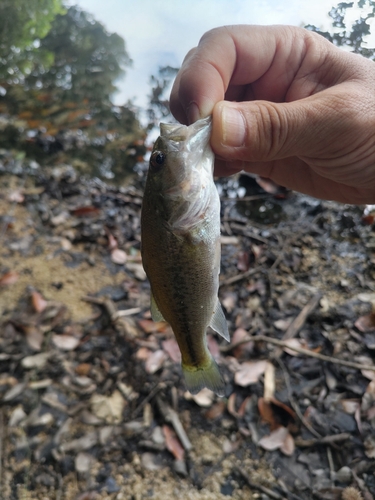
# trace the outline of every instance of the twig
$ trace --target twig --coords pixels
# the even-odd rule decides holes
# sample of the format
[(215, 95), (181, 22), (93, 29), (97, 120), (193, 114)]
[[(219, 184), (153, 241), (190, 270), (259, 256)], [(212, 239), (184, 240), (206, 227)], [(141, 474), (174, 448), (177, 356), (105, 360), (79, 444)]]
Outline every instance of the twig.
[[(241, 340), (234, 343), (229, 344), (225, 345), (220, 345), (219, 348), (220, 352), (225, 353), (229, 352), (235, 349), (240, 346), (248, 343), (252, 341), (252, 336), (250, 337), (246, 337), (245, 339), (241, 339)], [(250, 335), (252, 335), (256, 330), (255, 326), (254, 328), (250, 329), (248, 333)]]
[(266, 342), (282, 347), (287, 347), (288, 349), (307, 356), (311, 357), (334, 364), (348, 367), (360, 370), (364, 370), (375, 371), (375, 365), (364, 365), (359, 363), (343, 360), (329, 356), (323, 355), (307, 349), (302, 348), (295, 346), (288, 345), (286, 341), (276, 339), (263, 335), (250, 336), (247, 340), (240, 341), (245, 344), (249, 340)]
[(134, 307), (136, 308), (131, 308), (123, 310), (118, 310), (117, 313), (117, 317), (121, 317), (130, 316), (136, 314), (137, 314), (143, 310), (139, 307)]
[(177, 413), (171, 408), (165, 400), (160, 397), (157, 397), (156, 400), (159, 410), (164, 418), (166, 422), (170, 423), (173, 427), (182, 445), (186, 451), (190, 451), (192, 449), (192, 445), (182, 425)]
[(331, 444), (335, 444), (339, 442), (344, 441), (351, 439), (351, 434), (347, 433), (342, 433), (340, 434), (330, 435), (317, 439), (313, 439), (305, 440), (300, 438), (296, 438), (295, 441), (296, 446), (301, 447), (312, 447), (318, 445), (327, 444), (327, 445)]
[(108, 297), (98, 297), (86, 296), (81, 299), (87, 302), (95, 304), (103, 307), (106, 311), (111, 321), (114, 322), (117, 320), (118, 316), (118, 312), (112, 300)]
[(113, 301), (108, 297), (98, 297), (86, 296), (81, 299), (84, 301), (98, 305), (104, 308), (111, 322), (118, 330), (120, 329), (131, 339), (135, 337), (134, 333), (128, 324), (123, 318), (131, 315), (136, 314), (142, 310), (139, 308), (133, 308), (126, 310), (118, 311)]
[(333, 459), (331, 447), (327, 447), (326, 450), (327, 457), (329, 465), (330, 473), (330, 478), (332, 482), (334, 477), (335, 471)]
[(277, 361), (283, 372), (284, 377), (287, 388), (288, 394), (288, 398), (292, 407), (303, 424), (309, 431), (313, 435), (317, 438), (320, 439), (323, 437), (314, 429), (303, 415), (296, 401), (294, 400), (292, 390), (290, 383), (290, 378), (285, 366), (283, 362), (279, 358), (275, 361)]
[(254, 482), (250, 479), (247, 473), (240, 467), (236, 466), (234, 469), (238, 472), (247, 483), (250, 487), (258, 490), (267, 495), (271, 498), (277, 500), (287, 500), (285, 497), (279, 494), (264, 486)]
[(3, 441), (3, 437), (4, 421), (3, 412), (4, 411), (0, 410), (0, 496), (1, 496), (3, 488), (2, 477), (2, 459)]
[(231, 277), (227, 279), (222, 281), (219, 286), (221, 287), (224, 286), (232, 284), (247, 278), (248, 277), (259, 272), (263, 272), (263, 270), (259, 268), (252, 268), (245, 272)]
[[(315, 310), (319, 303), (322, 296), (321, 291), (315, 294), (303, 308), (297, 316), (292, 322), (287, 329), (282, 339), (283, 340), (294, 338), (301, 329), (312, 312)], [(276, 349), (273, 354), (273, 358), (280, 357), (282, 353), (282, 349)]]
[(165, 388), (165, 384), (161, 382), (159, 383), (158, 381), (150, 391), (143, 401), (135, 408), (131, 415), (131, 419), (134, 419), (135, 417), (139, 412), (161, 389)]

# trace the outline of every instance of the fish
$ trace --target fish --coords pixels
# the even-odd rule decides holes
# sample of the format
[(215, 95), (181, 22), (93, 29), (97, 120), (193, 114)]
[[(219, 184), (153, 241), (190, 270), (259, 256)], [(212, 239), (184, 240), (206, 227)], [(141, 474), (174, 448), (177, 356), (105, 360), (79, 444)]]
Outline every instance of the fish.
[(212, 126), (211, 117), (198, 120), (190, 126), (160, 123), (160, 135), (155, 142), (150, 158), (141, 211), (141, 250), (143, 266), (150, 283), (151, 293), (151, 313), (153, 321), (165, 321), (170, 324), (181, 352), (182, 370), (187, 388), (192, 394), (196, 394), (205, 387), (222, 397), (225, 393), (225, 382), (218, 366), (208, 349), (206, 332), (209, 326), (226, 340), (230, 341), (228, 325), (218, 297), (221, 252), (220, 239), (220, 199), (213, 177), (214, 155), (210, 145), (210, 138)]

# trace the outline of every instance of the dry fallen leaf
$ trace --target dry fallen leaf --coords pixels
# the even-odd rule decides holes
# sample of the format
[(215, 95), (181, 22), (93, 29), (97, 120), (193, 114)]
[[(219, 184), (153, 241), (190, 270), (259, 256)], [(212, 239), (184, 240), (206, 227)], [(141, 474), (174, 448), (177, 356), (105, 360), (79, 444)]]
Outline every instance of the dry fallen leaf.
[(146, 360), (145, 365), (146, 372), (150, 374), (156, 373), (163, 365), (167, 358), (167, 354), (162, 350), (160, 349), (152, 353), (151, 351), (151, 353)]
[(126, 403), (119, 390), (115, 390), (110, 397), (98, 394), (93, 394), (90, 400), (91, 408), (92, 412), (99, 418), (106, 421), (108, 423), (120, 423), (122, 419), (122, 413)]
[(254, 342), (250, 339), (247, 331), (243, 328), (237, 328), (234, 332), (231, 340), (231, 344), (235, 345), (237, 343), (249, 338), (249, 341), (245, 343), (240, 345), (233, 350), (233, 355), (237, 358), (245, 357), (245, 356), (253, 351), (254, 347)]
[(80, 342), (80, 339), (72, 336), (70, 335), (65, 335), (53, 334), (52, 337), (52, 341), (59, 349), (68, 351), (76, 349)]
[(36, 351), (40, 351), (41, 349), (44, 338), (44, 336), (41, 330), (35, 326), (30, 325), (32, 326), (27, 326), (23, 328), (26, 338), (27, 343), (31, 349), (35, 350)]
[(127, 261), (127, 254), (123, 250), (116, 248), (111, 251), (111, 259), (113, 263), (121, 265), (126, 263), (125, 262)]
[(145, 347), (140, 347), (136, 353), (135, 355), (136, 359), (142, 360), (146, 361), (148, 359), (152, 352), (151, 350)]
[(177, 342), (174, 338), (170, 338), (170, 339), (165, 340), (162, 342), (162, 346), (165, 352), (168, 354), (172, 361), (179, 363), (181, 362), (181, 353)]
[(232, 393), (228, 398), (227, 409), (230, 414), (236, 418), (243, 418), (245, 413), (247, 404), (250, 399), (250, 397), (245, 398), (240, 405), (238, 410), (236, 410), (236, 393)]
[(48, 303), (43, 297), (40, 293), (35, 290), (32, 290), (31, 295), (31, 299), (32, 305), (35, 311), (39, 313), (43, 312), (46, 307)]
[(265, 371), (267, 367), (267, 361), (261, 360), (262, 361), (246, 362), (242, 363), (239, 371), (235, 372), (235, 383), (240, 386), (245, 387), (251, 384), (257, 383), (260, 377)]
[(138, 321), (138, 324), (142, 330), (146, 333), (163, 332), (167, 327), (167, 323), (166, 323), (162, 321), (158, 322), (154, 322), (153, 320), (143, 319), (142, 319)]
[(210, 407), (215, 397), (215, 394), (210, 390), (204, 387), (201, 391), (196, 394), (192, 395), (191, 393), (187, 391), (184, 395), (185, 399), (190, 400), (192, 400), (197, 404), (202, 407)]
[(8, 201), (16, 203), (23, 203), (25, 198), (23, 193), (19, 190), (15, 190), (8, 195)]
[(19, 276), (19, 275), (17, 272), (13, 271), (9, 271), (1, 276), (0, 279), (0, 286), (5, 286), (14, 284), (18, 280)]
[(370, 314), (359, 317), (354, 324), (354, 325), (360, 332), (365, 333), (370, 332), (375, 330), (375, 316), (374, 312), (371, 312)]
[(258, 445), (265, 449), (269, 451), (279, 449), (286, 455), (291, 455), (294, 451), (294, 441), (287, 428), (280, 426), (269, 435), (264, 437), (259, 440)]
[(163, 427), (163, 432), (167, 449), (171, 452), (176, 459), (177, 460), (183, 460), (184, 458), (184, 449), (181, 444), (175, 433), (169, 426), (165, 425)]

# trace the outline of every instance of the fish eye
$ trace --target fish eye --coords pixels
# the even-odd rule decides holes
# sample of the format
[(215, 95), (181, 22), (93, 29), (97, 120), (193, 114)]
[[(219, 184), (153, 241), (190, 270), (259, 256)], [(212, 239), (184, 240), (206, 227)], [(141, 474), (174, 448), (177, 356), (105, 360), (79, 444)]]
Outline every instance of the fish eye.
[(151, 166), (155, 168), (156, 169), (160, 169), (163, 165), (165, 161), (166, 157), (166, 156), (163, 152), (159, 151), (154, 151), (151, 156), (150, 161)]

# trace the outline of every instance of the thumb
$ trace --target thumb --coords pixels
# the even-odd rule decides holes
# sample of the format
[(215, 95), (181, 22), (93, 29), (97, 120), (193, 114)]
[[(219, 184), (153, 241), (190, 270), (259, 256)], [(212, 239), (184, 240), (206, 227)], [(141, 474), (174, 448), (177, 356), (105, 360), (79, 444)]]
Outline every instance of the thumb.
[(343, 137), (350, 129), (350, 107), (346, 101), (346, 109), (338, 112), (334, 102), (336, 96), (329, 93), (321, 92), (315, 95), (300, 100), (287, 103), (275, 103), (267, 101), (234, 102), (222, 101), (216, 103), (213, 112), (213, 128), (211, 143), (216, 154), (227, 160), (237, 160), (249, 162), (264, 162), (283, 159), (293, 156), (315, 157), (323, 157), (330, 153), (333, 142), (339, 139), (342, 145)]

